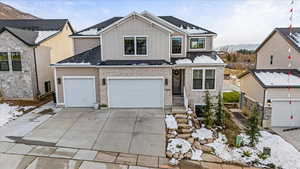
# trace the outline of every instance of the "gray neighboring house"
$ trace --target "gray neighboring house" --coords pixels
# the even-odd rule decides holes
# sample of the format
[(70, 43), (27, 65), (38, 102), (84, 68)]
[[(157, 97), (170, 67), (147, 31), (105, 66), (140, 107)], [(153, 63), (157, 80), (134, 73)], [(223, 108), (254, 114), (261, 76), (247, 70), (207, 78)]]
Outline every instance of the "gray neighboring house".
[(146, 11), (141, 13), (134, 12), (124, 17), (114, 17), (105, 21), (75, 33), (71, 36), (74, 41), (74, 51), (75, 55), (71, 57), (54, 64), (58, 105), (69, 107), (91, 107), (97, 104), (105, 104), (112, 108), (169, 108), (173, 106), (189, 106), (201, 113), (204, 102), (204, 91), (209, 90), (213, 96), (217, 96), (222, 90), (223, 82), (224, 63), (216, 54), (213, 50), (213, 40), (216, 35), (216, 33), (187, 22), (172, 16), (156, 16)]
[[(256, 51), (257, 57), (256, 69), (249, 71), (241, 76), (241, 89), (242, 93), (241, 102), (241, 107), (251, 111), (255, 105), (259, 110), (263, 127), (300, 127), (300, 49), (300, 28), (293, 28), (293, 32), (290, 36), (288, 28), (275, 28), (272, 32), (261, 44)], [(291, 65), (289, 68), (288, 57), (289, 53), (289, 48), (292, 56)], [(291, 95), (292, 101), (290, 105), (290, 93)], [(288, 73), (291, 72), (290, 78), (288, 78)], [(290, 92), (288, 88), (290, 86), (291, 88)]]
[(73, 34), (73, 30), (67, 19), (18, 19), (16, 20), (0, 20), (0, 94), (4, 99), (11, 100), (19, 99), (32, 100), (36, 99), (40, 95), (46, 94), (52, 92), (54, 88), (54, 83), (53, 70), (49, 65), (57, 62), (57, 61), (73, 55), (73, 42), (69, 35)]

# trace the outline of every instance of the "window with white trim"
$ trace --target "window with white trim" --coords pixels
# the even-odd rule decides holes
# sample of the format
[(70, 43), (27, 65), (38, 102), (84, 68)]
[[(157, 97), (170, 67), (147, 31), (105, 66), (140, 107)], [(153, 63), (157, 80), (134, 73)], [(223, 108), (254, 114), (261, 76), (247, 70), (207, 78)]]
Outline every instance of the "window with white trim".
[(215, 69), (196, 69), (194, 70), (193, 71), (193, 89), (196, 90), (211, 90), (215, 89)]
[(124, 37), (124, 55), (134, 55), (132, 56), (141, 55), (147, 55), (147, 37), (145, 36), (134, 36), (132, 37)]
[(9, 66), (8, 53), (6, 52), (0, 52), (0, 71), (9, 71)]
[(204, 49), (205, 47), (205, 38), (201, 37), (192, 37), (194, 38), (190, 38), (190, 49)]
[(182, 52), (182, 37), (172, 37), (172, 54), (181, 54)]

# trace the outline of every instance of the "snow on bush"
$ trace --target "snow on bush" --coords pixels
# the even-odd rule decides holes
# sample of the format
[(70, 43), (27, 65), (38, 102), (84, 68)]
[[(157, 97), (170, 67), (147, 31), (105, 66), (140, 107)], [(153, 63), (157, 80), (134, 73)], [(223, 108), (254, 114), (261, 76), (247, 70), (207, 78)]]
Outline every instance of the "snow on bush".
[[(0, 126), (2, 126), (9, 122), (9, 121), (17, 118), (17, 117), (22, 115), (24, 113), (21, 111), (17, 111), (21, 108), (17, 106), (10, 106), (9, 104), (3, 103), (5, 104), (0, 104)], [(25, 109), (27, 109), (26, 106)]]
[[(300, 163), (300, 153), (290, 144), (283, 140), (280, 136), (271, 134), (265, 131), (260, 131), (261, 136), (258, 143), (255, 147), (250, 147), (246, 145), (250, 143), (248, 137), (244, 134), (240, 135), (245, 146), (238, 148), (231, 148), (226, 144), (227, 140), (225, 135), (219, 133), (219, 137), (212, 143), (206, 145), (214, 148), (215, 154), (224, 160), (229, 161), (234, 161), (241, 162), (246, 164), (250, 164), (256, 161), (256, 165), (259, 167), (263, 167), (269, 164), (274, 164), (278, 167), (282, 167), (284, 169), (299, 169)], [(262, 159), (258, 156), (263, 152), (264, 147), (271, 147), (271, 156), (266, 159)]]
[(191, 148), (191, 144), (187, 141), (183, 139), (179, 138), (175, 138), (177, 139), (172, 139), (168, 140), (171, 142), (168, 143), (167, 150), (173, 154), (177, 153), (181, 153), (183, 154), (188, 152)]
[(192, 137), (194, 138), (198, 138), (200, 140), (208, 139), (213, 138), (213, 133), (212, 131), (207, 129), (203, 127), (199, 129), (197, 129), (193, 134), (192, 132)]
[(165, 121), (168, 129), (177, 129), (178, 127), (177, 122), (174, 116), (172, 115), (166, 115)]

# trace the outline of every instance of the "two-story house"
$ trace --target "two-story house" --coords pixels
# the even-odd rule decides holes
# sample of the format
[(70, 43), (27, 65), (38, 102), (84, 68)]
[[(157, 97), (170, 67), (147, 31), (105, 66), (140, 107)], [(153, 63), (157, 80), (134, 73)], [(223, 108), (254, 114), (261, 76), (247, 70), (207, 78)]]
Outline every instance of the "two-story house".
[[(290, 34), (289, 28), (276, 28), (261, 44), (256, 50), (257, 57), (256, 64), (256, 69), (250, 70), (241, 76), (241, 89), (242, 93), (241, 106), (247, 109), (252, 109), (255, 104), (261, 114), (262, 126), (267, 127), (277, 127), (275, 126), (291, 127), (300, 126), (300, 28), (293, 28), (291, 36)], [(291, 63), (289, 63), (289, 56), (291, 56)]]
[(19, 19), (17, 20), (0, 20), (0, 95), (5, 99), (27, 99), (32, 100), (41, 95), (49, 93), (54, 90), (54, 80), (53, 69), (49, 65), (65, 58), (73, 55), (73, 40), (68, 36), (74, 33), (72, 27), (67, 19)]
[(192, 107), (200, 110), (204, 104), (203, 97), (206, 90), (210, 91), (214, 97), (222, 90), (223, 79), (224, 63), (216, 54), (213, 50), (213, 40), (217, 33), (215, 33), (177, 18), (170, 16), (156, 16), (147, 12), (138, 13), (134, 12), (124, 17), (114, 17), (105, 21), (73, 34), (75, 55), (60, 62), (54, 65), (56, 80), (56, 88), (58, 104), (67, 107), (90, 107), (96, 105), (94, 103), (105, 104), (112, 108), (125, 107), (131, 107), (160, 108), (188, 104)]

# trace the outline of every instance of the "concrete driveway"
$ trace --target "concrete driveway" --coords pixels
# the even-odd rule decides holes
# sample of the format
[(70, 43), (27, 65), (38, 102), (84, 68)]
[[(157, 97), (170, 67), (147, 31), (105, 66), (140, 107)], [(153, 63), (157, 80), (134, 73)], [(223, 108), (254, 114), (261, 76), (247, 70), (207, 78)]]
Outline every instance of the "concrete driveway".
[(299, 151), (300, 151), (300, 129), (297, 130), (287, 131), (284, 132), (283, 130), (288, 128), (284, 128), (276, 127), (277, 128), (272, 128), (272, 130), (276, 132), (278, 134), (285, 140), (291, 144)]
[(165, 137), (164, 110), (160, 109), (117, 109), (97, 110), (97, 111), (90, 109), (64, 109), (48, 120), (24, 136), (20, 141), (27, 143), (33, 143), (43, 145), (65, 147), (107, 151), (149, 155), (160, 156), (165, 156)]

